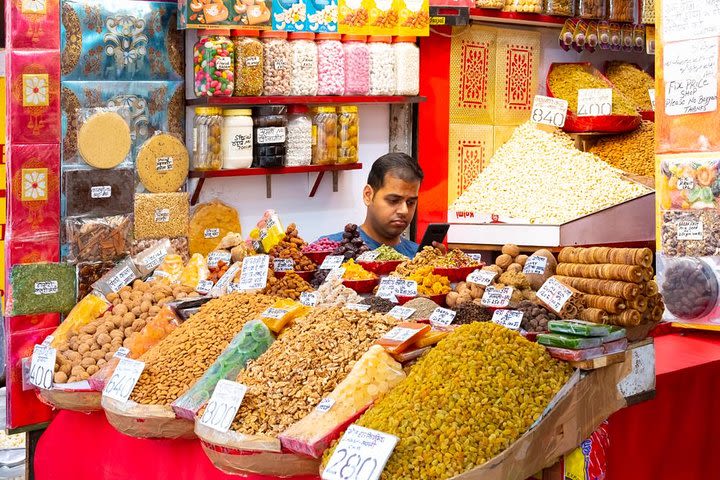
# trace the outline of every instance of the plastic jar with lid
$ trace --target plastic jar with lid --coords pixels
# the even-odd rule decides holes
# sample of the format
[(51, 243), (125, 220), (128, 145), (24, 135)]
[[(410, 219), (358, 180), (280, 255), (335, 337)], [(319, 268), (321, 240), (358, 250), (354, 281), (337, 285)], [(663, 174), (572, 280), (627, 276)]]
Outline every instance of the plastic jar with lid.
[(264, 167), (281, 167), (285, 164), (286, 148), (287, 127), (288, 119), (286, 106), (282, 105), (257, 107), (255, 110), (255, 130), (254, 139), (255, 157), (253, 166)]
[(239, 169), (252, 167), (253, 159), (253, 126), (252, 111), (249, 109), (226, 109), (223, 113), (222, 147), (223, 161), (223, 169)]
[(340, 34), (328, 33), (321, 33), (316, 35), (318, 54), (318, 95), (343, 95), (345, 87), (345, 79), (344, 52)]
[(396, 95), (407, 95), (409, 96), (418, 95), (419, 91), (419, 49), (416, 43), (416, 37), (396, 37), (393, 44), (395, 56), (396, 80)]
[(247, 29), (245, 30), (232, 30), (232, 37), (235, 50), (235, 83), (234, 96), (258, 96), (263, 94), (263, 88), (264, 51), (262, 42), (259, 39), (259, 31)]
[(574, 14), (574, 6), (575, 4), (574, 0), (546, 0), (543, 11), (544, 14), (548, 15), (563, 16), (572, 17)]
[(615, 22), (624, 22), (628, 23), (634, 21), (635, 13), (635, 0), (609, 0), (609, 20)]
[(578, 0), (577, 15), (584, 19), (594, 19), (599, 20), (605, 18), (606, 4), (605, 0)]
[(343, 38), (344, 62), (345, 66), (345, 84), (344, 95), (367, 95), (369, 91), (369, 52), (367, 44), (367, 37), (362, 35), (345, 35)]
[(311, 164), (312, 156), (312, 119), (309, 112), (309, 107), (302, 105), (294, 105), (289, 107), (289, 113), (287, 131), (286, 154), (286, 166), (305, 166)]
[(369, 61), (369, 95), (394, 95), (395, 91), (395, 58), (391, 42), (393, 37), (387, 36), (372, 36), (368, 38)]
[(222, 168), (223, 164), (221, 147), (223, 122), (222, 109), (215, 107), (197, 107), (195, 110), (192, 141), (193, 154), (192, 158), (194, 170), (217, 170)]
[(337, 163), (338, 143), (337, 120), (338, 118), (335, 107), (321, 106), (317, 110), (313, 118), (313, 147), (312, 164), (325, 165)]
[(359, 137), (359, 118), (357, 106), (339, 106), (338, 123), (338, 146), (337, 163), (344, 164), (356, 163), (359, 159), (358, 153)]
[(318, 51), (314, 40), (316, 34), (309, 32), (294, 32), (289, 34), (289, 38), (291, 49), (291, 95), (302, 96), (312, 96), (317, 95), (318, 87)]
[(200, 32), (198, 40), (194, 46), (194, 90), (196, 96), (232, 96), (234, 89), (234, 69), (234, 47), (227, 30), (208, 30)]
[(263, 94), (269, 96), (285, 96), (290, 95), (291, 89), (290, 79), (291, 77), (291, 65), (292, 57), (290, 44), (287, 40), (287, 33), (278, 31), (263, 31), (261, 35), (264, 48), (264, 85)]

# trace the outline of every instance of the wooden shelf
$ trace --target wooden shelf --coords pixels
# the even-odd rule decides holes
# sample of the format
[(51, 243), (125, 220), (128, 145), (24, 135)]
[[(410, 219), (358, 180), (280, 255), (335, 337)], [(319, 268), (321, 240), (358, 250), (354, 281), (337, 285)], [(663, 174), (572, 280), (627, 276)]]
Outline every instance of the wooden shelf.
[(201, 191), (207, 178), (259, 176), (264, 175), (266, 178), (266, 194), (267, 198), (271, 198), (271, 179), (273, 175), (280, 175), (310, 173), (319, 173), (309, 193), (309, 197), (314, 197), (326, 172), (332, 173), (333, 179), (333, 192), (338, 192), (338, 172), (342, 171), (357, 170), (362, 169), (362, 163), (355, 163), (351, 164), (317, 165), (271, 168), (257, 168), (235, 169), (211, 170), (194, 170), (189, 172), (189, 177), (199, 179), (191, 197), (191, 205), (195, 205), (199, 199)]
[(566, 17), (545, 15), (533, 13), (509, 12), (504, 12), (500, 10), (479, 8), (471, 8), (469, 13), (471, 20), (476, 20), (497, 23), (536, 26), (552, 28), (561, 28), (568, 18)]
[(294, 104), (312, 105), (333, 104), (400, 104), (421, 103), (426, 101), (426, 97), (416, 96), (258, 96), (254, 97), (203, 97), (186, 100), (186, 104), (192, 106), (239, 106), (281, 104), (289, 105)]

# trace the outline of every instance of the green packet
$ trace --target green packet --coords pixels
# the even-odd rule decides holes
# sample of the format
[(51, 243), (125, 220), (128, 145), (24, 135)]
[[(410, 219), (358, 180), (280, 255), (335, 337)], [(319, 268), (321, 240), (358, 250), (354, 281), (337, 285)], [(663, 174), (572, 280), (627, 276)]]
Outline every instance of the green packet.
[(624, 328), (617, 326), (612, 326), (609, 334), (603, 337), (603, 343), (608, 343), (616, 341), (626, 337), (626, 331)]
[(74, 306), (76, 302), (76, 271), (75, 266), (65, 263), (35, 263), (33, 264), (17, 264), (12, 267), (10, 276), (11, 292), (9, 297), (8, 306), (9, 315), (15, 316), (48, 313), (58, 313), (67, 314)]
[(540, 345), (563, 348), (575, 350), (599, 347), (604, 343), (602, 337), (583, 337), (559, 333), (538, 334), (537, 341)]
[(578, 320), (555, 320), (548, 322), (548, 328), (551, 333), (563, 333), (587, 337), (603, 337), (609, 335), (612, 329), (611, 325), (598, 324), (590, 322)]

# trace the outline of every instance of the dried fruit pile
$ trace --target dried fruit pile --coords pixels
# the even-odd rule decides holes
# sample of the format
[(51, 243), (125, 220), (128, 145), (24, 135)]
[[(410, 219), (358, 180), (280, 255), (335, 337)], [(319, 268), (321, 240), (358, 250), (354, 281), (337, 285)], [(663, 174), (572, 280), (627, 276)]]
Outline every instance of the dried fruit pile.
[(276, 259), (292, 259), (294, 263), (294, 271), (315, 271), (316, 265), (301, 252), (307, 244), (303, 239), (299, 237), (298, 230), (295, 224), (291, 223), (288, 227), (284, 238), (276, 245), (271, 249), (269, 253), (271, 260)]

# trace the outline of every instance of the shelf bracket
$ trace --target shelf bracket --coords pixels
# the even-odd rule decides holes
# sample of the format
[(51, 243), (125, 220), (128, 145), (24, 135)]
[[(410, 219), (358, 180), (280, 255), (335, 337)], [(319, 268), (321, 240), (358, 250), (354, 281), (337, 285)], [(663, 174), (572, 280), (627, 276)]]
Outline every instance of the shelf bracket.
[(190, 204), (193, 205), (197, 204), (203, 186), (205, 181), (205, 177), (200, 177), (197, 182), (191, 198)]
[[(325, 171), (320, 171), (317, 176), (311, 188), (309, 195), (310, 198), (313, 198), (316, 194), (320, 184), (324, 176)], [(337, 172), (333, 172), (334, 176), (338, 173)]]
[(269, 175), (264, 176), (266, 177), (266, 198), (270, 199), (271, 197), (272, 199), (272, 175), (267, 174)]

